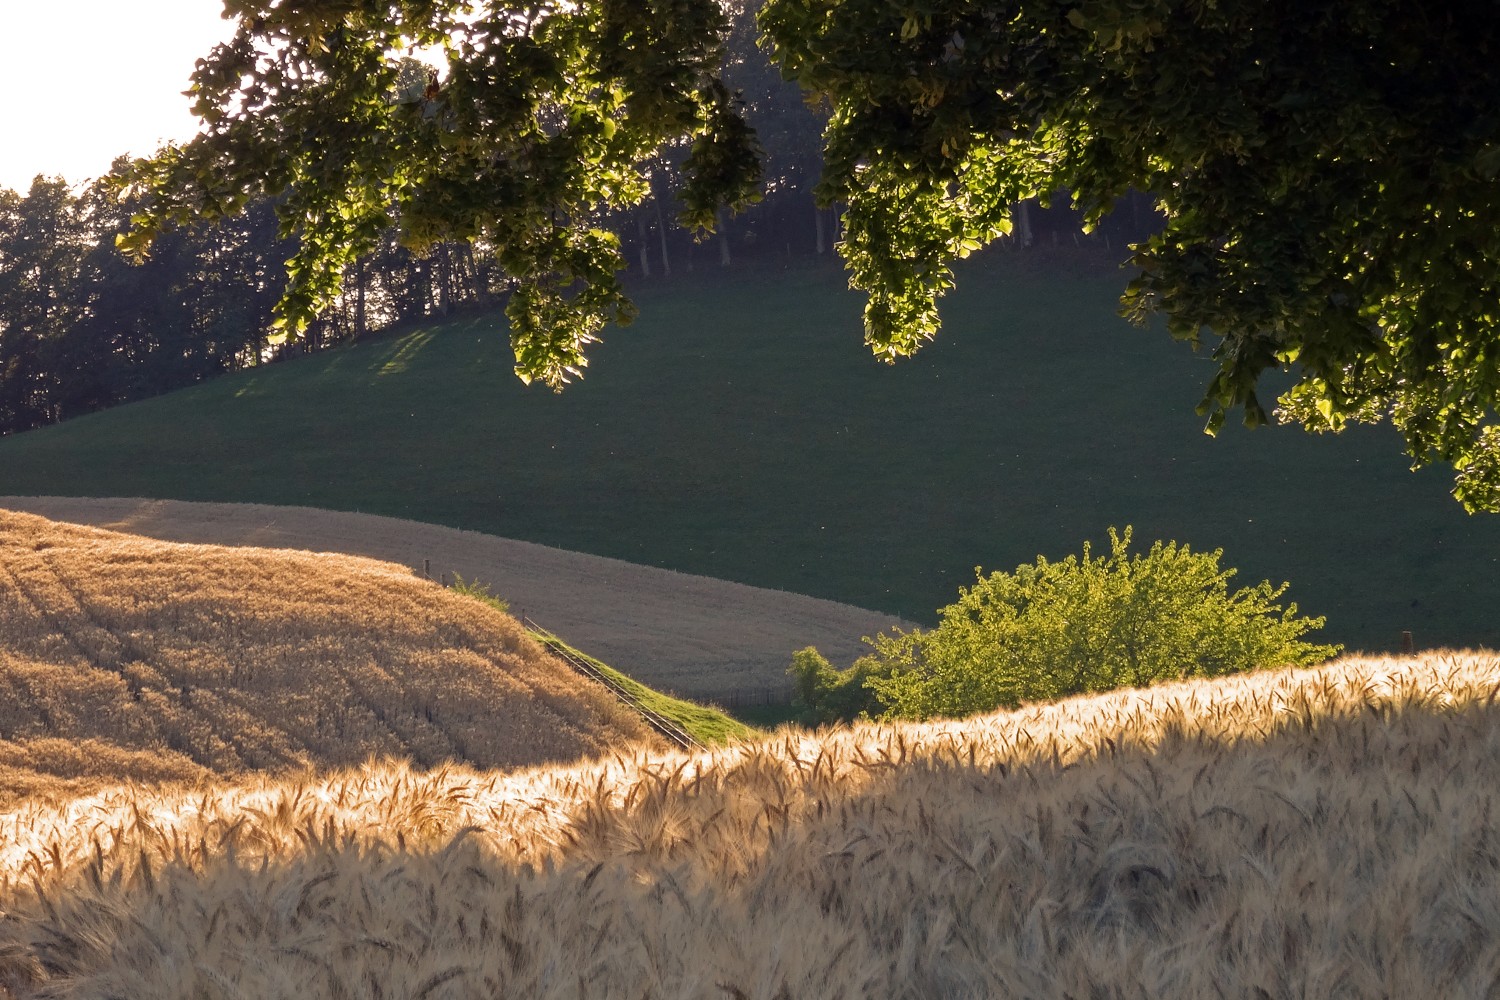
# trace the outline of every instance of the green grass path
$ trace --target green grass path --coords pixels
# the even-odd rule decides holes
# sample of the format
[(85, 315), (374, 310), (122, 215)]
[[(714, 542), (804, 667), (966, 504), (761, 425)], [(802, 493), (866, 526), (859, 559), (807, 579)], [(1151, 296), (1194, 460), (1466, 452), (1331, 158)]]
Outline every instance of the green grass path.
[(585, 662), (631, 699), (633, 705), (663, 718), (704, 746), (716, 746), (764, 735), (762, 731), (713, 706), (677, 698), (660, 692), (641, 683), (597, 659), (568, 644), (552, 633), (528, 627), (528, 633), (544, 645), (560, 647), (569, 655)]

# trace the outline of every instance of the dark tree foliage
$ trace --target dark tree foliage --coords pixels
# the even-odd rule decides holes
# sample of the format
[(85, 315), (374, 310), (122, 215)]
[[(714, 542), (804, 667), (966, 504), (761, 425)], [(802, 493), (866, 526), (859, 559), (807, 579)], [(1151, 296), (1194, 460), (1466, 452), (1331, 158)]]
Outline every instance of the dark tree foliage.
[[(1149, 192), (1165, 226), (1136, 245), (1124, 309), (1133, 319), (1162, 315), (1172, 336), (1210, 348), (1218, 366), (1200, 406), (1212, 431), (1237, 407), (1251, 425), (1270, 418), (1259, 388), (1268, 371), (1294, 375), (1274, 412), (1315, 432), (1390, 418), (1418, 463), (1447, 462), (1457, 473), (1455, 494), (1469, 509), (1500, 509), (1500, 332), (1500, 59), (1500, 22), (1487, 2), (1201, 0), (765, 0), (759, 17), (782, 71), (829, 112), (819, 190), (823, 205), (845, 205), (841, 248), (856, 286), (867, 290), (866, 340), (882, 359), (909, 355), (938, 332), (937, 298), (953, 284), (949, 264), (1011, 230), (1013, 206), (1070, 199), (1091, 227), (1132, 192)], [(227, 0), (239, 32), (200, 63), (191, 89), (206, 130), (198, 139), (136, 165), (131, 190), (145, 201), (125, 244), (138, 252), (173, 224), (234, 214), (257, 197), (275, 197), (283, 234), (298, 238), (277, 322), (297, 333), (327, 314), (358, 315), (380, 294), (403, 316), (435, 297), (449, 303), (461, 273), (480, 296), (512, 279), (508, 310), (520, 377), (558, 386), (585, 364), (584, 351), (604, 323), (633, 315), (619, 280), (626, 236), (643, 271), (654, 241), (663, 271), (671, 266), (666, 202), (690, 228), (726, 227), (722, 208), (755, 198), (758, 145), (765, 151), (767, 196), (805, 188), (817, 118), (792, 119), (786, 91), (747, 52), (749, 0), (589, 0), (521, 5), (453, 0)], [(373, 281), (362, 263), (402, 252), (410, 256), (406, 290)], [(441, 45), (447, 65), (438, 79), (417, 78), (402, 56), (414, 45)], [(782, 244), (782, 215), (737, 223), (736, 238)], [(730, 241), (716, 239), (720, 262), (730, 261)]]
[(45, 358), (51, 332), (70, 323), (76, 309), (72, 292), (76, 281), (81, 229), (66, 184), (38, 179), (25, 196), (9, 190), (0, 191), (0, 430), (36, 426), (47, 421), (56, 379)]
[(413, 323), (465, 309), (489, 309), (507, 288), (483, 243), (443, 241), (416, 252), (404, 246), (394, 225), (382, 233), (374, 249), (346, 268), (342, 289), (295, 342), (276, 342), (275, 308), (287, 284), (285, 262), (298, 248), (295, 240), (281, 237), (274, 200), (262, 197), (219, 219), (164, 229), (146, 258), (132, 261), (116, 245), (143, 207), (135, 197), (119, 198), (121, 161), (113, 174), (77, 192), (62, 178), (38, 178), (26, 195), (0, 189), (0, 434), (19, 431), (194, 384), (226, 372), (344, 343), (395, 325)]
[(26, 195), (0, 190), (0, 434), (18, 431), (187, 385), (265, 359), (272, 310), (286, 278), (282, 262), (291, 250), (276, 235), (272, 208), (263, 201), (221, 222), (181, 228), (163, 235), (151, 260), (135, 267), (115, 247), (116, 238), (127, 230), (133, 205), (120, 202), (108, 177), (75, 194), (64, 179), (37, 178)]
[(867, 291), (866, 340), (885, 359), (912, 353), (938, 330), (936, 298), (952, 285), (949, 263), (1008, 231), (1013, 202), (1066, 191), (1093, 224), (1129, 189), (1154, 192), (1166, 220), (1164, 231), (1137, 246), (1124, 311), (1136, 319), (1162, 313), (1174, 337), (1211, 347), (1218, 367), (1200, 407), (1213, 431), (1236, 406), (1252, 426), (1268, 418), (1256, 388), (1265, 372), (1289, 367), (1297, 382), (1281, 399), (1280, 417), (1318, 431), (1390, 418), (1417, 462), (1449, 462), (1457, 472), (1456, 496), (1471, 509), (1500, 509), (1500, 427), (1494, 422), (1500, 367), (1500, 22), (1491, 3), (1432, 4), (1426, 0), (918, 0), (769, 0), (761, 21), (787, 74), (834, 103), (821, 195), (848, 203), (845, 255), (856, 285)]
[(737, 109), (754, 132), (761, 155), (760, 201), (740, 213), (720, 212), (712, 238), (706, 239), (674, 223), (683, 179), (681, 169), (689, 147), (683, 142), (668, 143), (649, 165), (651, 191), (645, 203), (612, 217), (611, 222), (639, 275), (650, 278), (693, 269), (695, 265), (724, 266), (754, 260), (796, 264), (832, 250), (836, 218), (834, 210), (817, 206), (813, 194), (821, 166), (822, 133), (827, 121), (826, 104), (785, 79), (768, 60), (760, 42), (757, 17), (764, 0), (733, 0), (724, 4), (727, 18), (722, 76)]
[[(393, 0), (389, 2), (226, 0), (226, 14), (239, 20), (235, 37), (199, 62), (191, 89), (205, 131), (185, 147), (169, 148), (135, 167), (135, 188), (151, 199), (126, 244), (141, 251), (169, 224), (234, 213), (256, 196), (277, 197), (284, 233), (300, 237), (277, 321), (298, 334), (338, 299), (349, 265), (376, 248), (392, 222), (399, 223), (405, 245), (421, 250), (443, 240), (480, 240), (516, 283), (507, 305), (519, 376), (558, 387), (586, 363), (584, 351), (606, 321), (627, 322), (634, 313), (617, 275), (625, 265), (618, 238), (599, 224), (603, 212), (638, 204), (646, 195), (650, 164), (667, 145), (685, 146), (679, 202), (686, 224), (710, 230), (721, 204), (742, 205), (753, 198), (758, 167), (752, 136), (718, 75), (726, 17), (715, 0), (584, 0), (518, 5), (437, 0)], [(419, 88), (403, 89), (401, 54), (414, 46), (442, 46), (447, 71)]]

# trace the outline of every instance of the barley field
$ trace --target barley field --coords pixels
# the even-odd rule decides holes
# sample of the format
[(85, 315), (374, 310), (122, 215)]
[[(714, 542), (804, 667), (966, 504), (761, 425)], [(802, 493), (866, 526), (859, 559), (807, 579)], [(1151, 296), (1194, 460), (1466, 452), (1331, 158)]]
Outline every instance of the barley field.
[(276, 773), (355, 765), (369, 757), (406, 758), (420, 768), (456, 760), (489, 768), (571, 761), (653, 739), (638, 718), (544, 652), (512, 618), (389, 563), (339, 555), (159, 542), (0, 510), (0, 804), (80, 794), (122, 780), (196, 782), (256, 772)]
[(675, 998), (830, 998), (1491, 997), (1500, 992), (1500, 704), (1500, 656), (1458, 650), (1405, 658), (1348, 658), (1313, 669), (1272, 671), (1081, 698), (956, 722), (792, 732), (695, 756), (624, 746), (611, 757), (502, 772), (449, 764), (425, 771), (390, 760), (289, 776), (246, 774), (185, 787), (124, 784), (81, 797), (25, 799), (0, 812), (0, 978), (10, 998)]

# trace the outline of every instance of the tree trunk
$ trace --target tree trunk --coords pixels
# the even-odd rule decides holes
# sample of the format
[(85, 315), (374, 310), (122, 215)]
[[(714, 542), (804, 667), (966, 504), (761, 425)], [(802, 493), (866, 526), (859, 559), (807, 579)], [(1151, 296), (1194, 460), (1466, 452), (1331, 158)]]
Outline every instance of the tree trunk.
[(407, 314), (400, 318), (406, 319), (418, 319), (426, 316), (430, 313), (431, 300), (430, 287), (425, 262), (413, 256), (408, 262), (407, 271), (407, 300), (406, 304)]
[(354, 339), (357, 341), (363, 338), (367, 330), (367, 267), (364, 259), (360, 258), (356, 263), (356, 289), (355, 312), (353, 323), (354, 329)]
[(651, 274), (651, 267), (649, 258), (648, 235), (645, 220), (644, 212), (637, 210), (636, 215), (638, 246), (638, 252), (640, 265), (643, 276), (649, 278)]
[(660, 198), (653, 198), (656, 216), (663, 273), (664, 277), (670, 277), (672, 272), (666, 234), (667, 230), (662, 210)]
[(452, 303), (452, 269), (448, 246), (446, 242), (438, 243), (437, 251), (438, 255), (438, 286), (439, 299), (438, 308), (440, 315), (445, 316), (450, 314)]
[(475, 255), (472, 241), (466, 241), (462, 244), (464, 256), (467, 262), (473, 300), (479, 308), (488, 308), (490, 304), (488, 259), (482, 262)]
[(452, 292), (454, 304), (463, 305), (472, 301), (472, 279), (469, 267), (469, 259), (464, 252), (468, 242), (454, 242), (449, 249), (449, 258), (452, 271)]

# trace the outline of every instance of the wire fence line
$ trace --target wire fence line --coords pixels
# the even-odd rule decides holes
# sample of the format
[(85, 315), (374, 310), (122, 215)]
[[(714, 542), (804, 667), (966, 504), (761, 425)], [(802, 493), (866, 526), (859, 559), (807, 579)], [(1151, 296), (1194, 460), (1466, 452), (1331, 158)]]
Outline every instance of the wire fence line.
[(615, 695), (617, 699), (641, 716), (653, 729), (682, 749), (692, 751), (708, 751), (707, 747), (676, 723), (643, 705), (637, 696), (584, 658), (579, 656), (557, 637), (530, 618), (523, 616), (522, 623), (534, 637), (577, 672), (603, 685)]
[(788, 687), (774, 687), (769, 685), (734, 689), (711, 696), (708, 700), (726, 710), (734, 710), (753, 707), (785, 707), (793, 704), (794, 694)]

